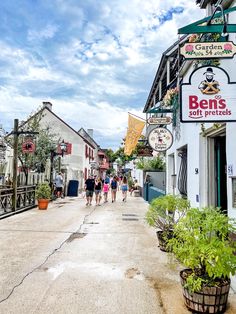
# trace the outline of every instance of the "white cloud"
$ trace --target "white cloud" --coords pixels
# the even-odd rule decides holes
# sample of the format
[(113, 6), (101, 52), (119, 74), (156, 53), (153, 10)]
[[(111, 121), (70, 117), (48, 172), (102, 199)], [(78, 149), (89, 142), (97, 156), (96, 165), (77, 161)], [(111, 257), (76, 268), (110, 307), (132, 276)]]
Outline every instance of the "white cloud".
[[(135, 0), (103, 0), (100, 4), (94, 0), (79, 2), (75, 0), (55, 0), (56, 6), (49, 2), (46, 9), (36, 13), (37, 20), (29, 19), (31, 23), (25, 33), (26, 40), (16, 38), (12, 38), (13, 45), (9, 39), (0, 41), (0, 64), (1, 68), (0, 87), (0, 111), (10, 120), (16, 117), (23, 119), (43, 101), (48, 100), (52, 102), (54, 111), (75, 129), (84, 128), (93, 128), (101, 141), (102, 146), (119, 145), (126, 132), (128, 111), (140, 116), (149, 93), (161, 55), (178, 38), (177, 29), (202, 17), (204, 12), (199, 10), (193, 1), (185, 0), (151, 0), (147, 1)], [(183, 7), (183, 12), (179, 14), (169, 13), (173, 7)], [(165, 22), (158, 17), (165, 16), (171, 19)], [(10, 125), (12, 121), (2, 121), (0, 116), (0, 123)], [(31, 16), (31, 12), (25, 7), (25, 14)], [(15, 26), (8, 24), (9, 29)], [(45, 28), (41, 25), (45, 20)]]
[(55, 25), (50, 25), (50, 24), (46, 26), (43, 29), (39, 30), (29, 30), (28, 33), (28, 40), (31, 41), (47, 39), (50, 39), (54, 37), (58, 29), (59, 28)]

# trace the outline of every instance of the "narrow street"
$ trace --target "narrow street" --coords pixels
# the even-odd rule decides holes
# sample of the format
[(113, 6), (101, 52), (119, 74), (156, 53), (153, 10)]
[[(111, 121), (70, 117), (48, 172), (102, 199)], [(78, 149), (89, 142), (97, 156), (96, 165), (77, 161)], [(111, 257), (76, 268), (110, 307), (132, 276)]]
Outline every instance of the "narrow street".
[[(86, 207), (84, 198), (67, 198), (54, 201), (46, 211), (40, 211), (36, 208), (0, 221), (0, 246), (1, 262), (0, 285), (0, 314), (62, 313), (91, 314), (109, 314), (113, 313), (130, 314), (180, 314), (189, 313), (184, 306), (179, 281), (178, 272), (180, 268), (172, 264), (169, 255), (159, 250), (154, 229), (149, 228), (143, 219), (148, 206), (142, 198), (129, 196), (127, 202), (123, 204), (119, 191), (116, 203), (109, 202), (99, 207), (94, 206)], [(226, 313), (236, 313), (235, 294), (231, 293), (229, 300), (231, 307)]]

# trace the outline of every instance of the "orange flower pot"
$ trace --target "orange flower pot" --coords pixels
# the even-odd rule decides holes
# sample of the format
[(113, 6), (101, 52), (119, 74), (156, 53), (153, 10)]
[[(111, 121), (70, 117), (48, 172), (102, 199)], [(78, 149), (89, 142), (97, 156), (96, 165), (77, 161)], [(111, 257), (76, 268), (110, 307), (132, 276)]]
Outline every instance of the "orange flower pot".
[(49, 199), (39, 199), (38, 202), (38, 209), (42, 210), (46, 210), (48, 207)]

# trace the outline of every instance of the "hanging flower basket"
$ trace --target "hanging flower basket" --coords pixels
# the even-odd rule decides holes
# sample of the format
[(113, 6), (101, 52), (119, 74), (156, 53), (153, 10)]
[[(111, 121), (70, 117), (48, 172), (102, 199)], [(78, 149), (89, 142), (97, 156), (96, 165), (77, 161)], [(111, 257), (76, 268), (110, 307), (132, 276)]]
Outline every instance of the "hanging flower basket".
[(178, 96), (178, 88), (176, 87), (168, 90), (167, 91), (163, 99), (162, 106), (165, 108), (171, 108), (173, 104), (174, 98)]

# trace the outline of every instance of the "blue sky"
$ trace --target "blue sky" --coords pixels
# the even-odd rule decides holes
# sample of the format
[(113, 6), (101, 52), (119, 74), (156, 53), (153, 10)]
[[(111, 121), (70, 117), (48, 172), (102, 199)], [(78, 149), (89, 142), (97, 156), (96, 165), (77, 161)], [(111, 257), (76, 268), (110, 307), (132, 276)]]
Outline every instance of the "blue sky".
[(13, 121), (16, 117), (23, 121), (33, 112), (37, 110), (43, 101), (50, 101), (53, 105), (53, 111), (62, 118), (76, 130), (94, 128), (94, 137), (98, 144), (105, 148), (117, 149), (125, 134), (127, 126), (128, 112), (141, 116), (162, 52), (168, 48), (177, 38), (177, 29), (183, 26), (203, 17), (204, 12), (197, 7), (194, 0), (151, 0), (147, 1), (135, 0), (103, 0), (99, 1), (91, 0), (82, 1), (78, 0), (2, 0), (0, 5), (0, 123), (6, 131), (10, 131), (13, 125)]

